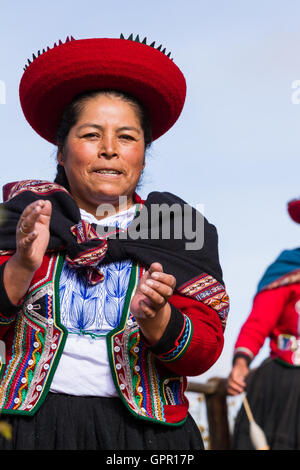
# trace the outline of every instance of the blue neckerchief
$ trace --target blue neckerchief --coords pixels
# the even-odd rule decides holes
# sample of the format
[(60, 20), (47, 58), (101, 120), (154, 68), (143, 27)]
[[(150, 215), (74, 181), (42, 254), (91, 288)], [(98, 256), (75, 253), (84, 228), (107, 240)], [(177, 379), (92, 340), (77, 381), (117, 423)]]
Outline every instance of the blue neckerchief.
[(284, 250), (278, 257), (267, 269), (259, 283), (257, 289), (257, 293), (261, 291), (265, 287), (276, 280), (287, 274), (300, 268), (300, 248), (295, 248), (297, 249)]

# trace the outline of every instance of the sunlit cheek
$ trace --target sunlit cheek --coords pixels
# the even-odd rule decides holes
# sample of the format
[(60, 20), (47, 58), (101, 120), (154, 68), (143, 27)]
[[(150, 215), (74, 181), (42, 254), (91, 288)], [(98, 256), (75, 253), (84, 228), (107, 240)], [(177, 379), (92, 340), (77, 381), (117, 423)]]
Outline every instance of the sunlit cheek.
[(93, 155), (93, 153), (89, 152), (85, 149), (82, 148), (78, 151), (74, 151), (72, 154), (72, 161), (71, 163), (72, 167), (76, 168), (76, 171), (85, 171), (89, 167), (91, 160), (91, 155)]

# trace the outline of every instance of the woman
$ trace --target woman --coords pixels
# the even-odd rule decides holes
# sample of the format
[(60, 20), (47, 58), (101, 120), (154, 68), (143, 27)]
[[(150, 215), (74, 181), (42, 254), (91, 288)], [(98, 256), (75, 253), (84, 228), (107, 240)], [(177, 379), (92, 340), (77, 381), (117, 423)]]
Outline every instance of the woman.
[[(300, 381), (299, 368), (300, 362), (299, 343), (300, 286), (299, 282), (300, 264), (300, 249), (284, 250), (280, 255), (268, 268), (259, 283), (251, 311), (239, 334), (235, 346), (232, 370), (228, 379), (228, 392), (232, 395), (237, 395), (245, 391), (255, 420), (265, 433), (268, 444), (271, 450), (285, 450), (300, 449), (298, 409), (300, 402)], [(249, 434), (249, 422), (243, 406), (236, 419), (233, 438), (233, 449), (255, 449)], [(249, 367), (268, 337), (270, 341), (270, 357), (249, 375)], [(300, 222), (299, 200), (293, 200), (288, 205), (288, 211), (294, 221)]]
[[(150, 143), (169, 129), (179, 117), (185, 99), (185, 83), (182, 73), (166, 54), (137, 40), (113, 39), (76, 40), (72, 38), (40, 54), (26, 68), (20, 84), (21, 104), (26, 118), (39, 135), (57, 145), (58, 172), (54, 183), (42, 181), (15, 182), (5, 186), (2, 211), (5, 222), (1, 225), (0, 238), (1, 249), (1, 336), (7, 347), (7, 359), (2, 371), (0, 402), (3, 414), (10, 415), (14, 433), (12, 441), (1, 444), (3, 448), (62, 449), (204, 449), (200, 433), (188, 412), (188, 402), (184, 394), (187, 375), (197, 375), (208, 369), (218, 358), (223, 346), (223, 332), (228, 310), (228, 302), (218, 258), (216, 229), (202, 217), (204, 236), (203, 247), (186, 249), (186, 232), (177, 233), (189, 222), (194, 229), (200, 216), (194, 209), (184, 212), (187, 205), (173, 194), (153, 192), (143, 202), (135, 191), (145, 165), (145, 152)], [(180, 209), (169, 217), (158, 215), (152, 210), (159, 206)]]

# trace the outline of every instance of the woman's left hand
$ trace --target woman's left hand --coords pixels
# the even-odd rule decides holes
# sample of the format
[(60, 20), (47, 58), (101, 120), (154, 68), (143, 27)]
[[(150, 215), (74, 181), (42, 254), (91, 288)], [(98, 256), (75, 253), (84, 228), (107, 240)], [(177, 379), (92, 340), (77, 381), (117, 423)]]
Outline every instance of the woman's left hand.
[(143, 275), (140, 280), (135, 293), (131, 301), (130, 308), (144, 335), (150, 343), (154, 343), (158, 341), (162, 335), (169, 321), (171, 313), (171, 308), (168, 302), (173, 293), (176, 284), (176, 280), (174, 276), (163, 272), (162, 264), (155, 262), (149, 268)]

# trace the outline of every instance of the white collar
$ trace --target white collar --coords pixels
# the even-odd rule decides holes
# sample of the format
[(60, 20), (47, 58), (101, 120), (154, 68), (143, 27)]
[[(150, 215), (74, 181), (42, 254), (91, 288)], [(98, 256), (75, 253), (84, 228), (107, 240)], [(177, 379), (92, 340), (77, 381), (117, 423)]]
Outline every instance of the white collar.
[(129, 208), (122, 211), (116, 213), (112, 215), (99, 220), (92, 214), (81, 208), (80, 209), (81, 218), (86, 222), (91, 223), (89, 224), (104, 225), (114, 225), (116, 221), (126, 220), (130, 219), (132, 220), (134, 216), (136, 208), (136, 204), (135, 204)]

